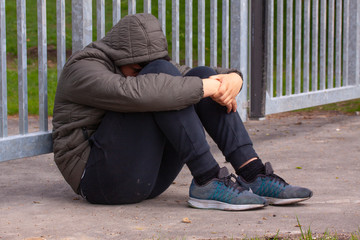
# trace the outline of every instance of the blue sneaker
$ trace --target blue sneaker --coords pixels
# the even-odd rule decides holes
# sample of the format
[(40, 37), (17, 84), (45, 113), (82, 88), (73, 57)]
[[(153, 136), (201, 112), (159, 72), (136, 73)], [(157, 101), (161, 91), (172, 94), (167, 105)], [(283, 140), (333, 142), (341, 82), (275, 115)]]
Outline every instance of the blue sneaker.
[(203, 209), (214, 209), (235, 211), (252, 209), (264, 207), (267, 204), (265, 199), (248, 191), (241, 187), (237, 181), (233, 181), (232, 178), (236, 180), (236, 176), (232, 174), (230, 175), (226, 167), (220, 169), (218, 176), (218, 178), (216, 178), (204, 185), (200, 186), (193, 180), (190, 187), (189, 192), (190, 197), (188, 203), (191, 207)]
[(291, 185), (287, 183), (280, 177), (274, 174), (271, 164), (268, 161), (265, 165), (265, 174), (259, 174), (255, 180), (251, 182), (247, 182), (242, 178), (238, 175), (238, 180), (241, 186), (247, 189), (251, 189), (254, 193), (267, 199), (269, 204), (274, 205), (284, 205), (291, 204), (307, 200), (313, 195), (312, 191), (306, 188)]

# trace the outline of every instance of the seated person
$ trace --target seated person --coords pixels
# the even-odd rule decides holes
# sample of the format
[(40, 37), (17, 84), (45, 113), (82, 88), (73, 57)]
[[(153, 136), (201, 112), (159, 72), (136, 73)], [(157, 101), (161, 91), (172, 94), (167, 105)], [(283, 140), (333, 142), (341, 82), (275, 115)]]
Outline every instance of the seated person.
[[(211, 68), (202, 66), (193, 68), (178, 65), (169, 61), (166, 39), (156, 18), (150, 14), (136, 14), (123, 17), (103, 39), (94, 42), (71, 56), (64, 67), (59, 80), (55, 100), (53, 119), (53, 134), (55, 162), (66, 180), (75, 192), (82, 195), (89, 203), (106, 204), (120, 204), (135, 203), (158, 196), (169, 187), (186, 163), (193, 177), (189, 192), (189, 205), (197, 208), (229, 210), (240, 210), (260, 208), (269, 204), (289, 204), (309, 199), (313, 193), (308, 189), (287, 184), (283, 179), (273, 173), (270, 163), (263, 164), (256, 152), (241, 119), (236, 111), (237, 105), (235, 98), (241, 89), (243, 80), (240, 72), (234, 69)], [(231, 164), (237, 175), (230, 174), (226, 168), (221, 168), (210, 152), (204, 130), (205, 129)]]

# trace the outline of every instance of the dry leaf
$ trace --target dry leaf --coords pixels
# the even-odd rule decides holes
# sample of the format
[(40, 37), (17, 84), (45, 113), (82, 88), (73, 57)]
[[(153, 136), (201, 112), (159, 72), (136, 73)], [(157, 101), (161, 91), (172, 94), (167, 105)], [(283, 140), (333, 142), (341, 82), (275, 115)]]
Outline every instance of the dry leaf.
[(182, 222), (185, 223), (191, 223), (191, 220), (188, 218), (186, 217), (182, 219)]

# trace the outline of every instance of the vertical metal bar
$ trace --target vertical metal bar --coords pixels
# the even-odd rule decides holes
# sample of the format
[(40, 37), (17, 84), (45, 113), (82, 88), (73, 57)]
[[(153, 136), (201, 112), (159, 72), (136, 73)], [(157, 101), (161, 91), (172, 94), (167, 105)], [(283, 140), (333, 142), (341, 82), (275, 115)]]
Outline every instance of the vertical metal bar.
[(231, 61), (230, 66), (237, 69), (242, 72), (243, 76), (243, 89), (241, 93), (237, 96), (238, 107), (238, 111), (241, 118), (242, 118), (244, 122), (247, 118), (247, 112), (248, 102), (247, 95), (248, 73), (248, 34), (249, 30), (248, 26), (249, 22), (248, 18), (249, 4), (249, 0), (231, 0), (231, 32), (230, 36), (231, 40), (231, 52), (230, 57)]
[(166, 36), (166, 0), (158, 0), (158, 19), (160, 23), (165, 36)]
[(245, 89), (242, 94), (238, 95), (237, 102), (241, 101), (240, 102), (241, 104), (238, 103), (238, 110), (241, 111), (240, 116), (245, 122), (247, 118), (248, 102), (248, 92), (246, 91), (248, 88), (249, 76), (248, 72), (249, 66), (249, 57), (248, 53), (250, 52), (249, 47), (249, 15), (250, 9), (249, 5), (251, 1), (245, 0), (240, 0), (240, 8), (238, 14), (240, 14), (239, 33), (240, 31), (240, 49), (239, 58), (240, 62), (239, 69), (241, 73), (242, 71), (243, 77), (243, 89)]
[(97, 0), (97, 40), (99, 40), (105, 36), (105, 0)]
[(172, 60), (177, 63), (179, 63), (179, 0), (172, 0)]
[(66, 61), (66, 43), (65, 22), (65, 0), (57, 0), (56, 4), (56, 8), (57, 28), (57, 79), (59, 79), (61, 73)]
[(87, 45), (92, 42), (92, 0), (80, 0), (76, 1), (72, 1), (72, 51), (73, 53), (83, 48)]
[(6, 71), (7, 69), (6, 56), (6, 23), (5, 0), (0, 0), (0, 138), (6, 137), (8, 133), (7, 130), (7, 75)]
[(270, 0), (268, 1), (267, 2), (268, 6), (267, 7), (267, 22), (266, 51), (266, 55), (267, 57), (265, 58), (266, 62), (266, 72), (267, 86), (268, 96), (273, 97), (274, 84), (273, 80), (274, 64), (274, 30), (274, 0)]
[(304, 25), (304, 35), (303, 40), (304, 38), (303, 47), (304, 54), (303, 61), (303, 92), (309, 92), (310, 72), (310, 0), (304, 0), (304, 21), (303, 19)]
[(293, 29), (293, 0), (287, 0), (286, 3), (287, 3), (286, 8), (286, 37), (287, 35), (286, 42), (286, 95), (290, 95), (292, 92), (292, 43), (293, 39), (292, 35)]
[(228, 68), (229, 66), (229, 1), (227, 0), (223, 0), (222, 3), (222, 67), (224, 68)]
[(300, 93), (301, 79), (301, 70), (302, 72), (301, 65), (301, 36), (302, 30), (301, 25), (302, 27), (301, 11), (302, 9), (300, 0), (296, 0), (295, 15), (295, 66), (295, 79), (294, 83), (295, 93), (296, 94)]
[(210, 67), (214, 67), (217, 66), (217, 0), (211, 0), (210, 3)]
[(334, 4), (334, 0), (328, 0), (328, 39), (327, 60), (327, 88), (333, 88), (334, 86)]
[(38, 24), (38, 65), (39, 73), (38, 77), (39, 85), (39, 127), (40, 131), (48, 131), (48, 106), (47, 101), (48, 103), (47, 82), (47, 44), (46, 25), (47, 27), (46, 18), (46, 0), (37, 0)]
[(113, 0), (113, 25), (116, 25), (121, 18), (121, 0)]
[(321, 0), (320, 5), (320, 54), (319, 67), (320, 85), (319, 90), (324, 90), (325, 88), (326, 74), (326, 8), (327, 8), (326, 4), (326, 0)]
[(192, 15), (192, 7), (193, 1), (191, 0), (186, 0), (185, 5), (185, 29), (186, 27), (185, 34), (185, 64), (190, 67), (192, 67), (192, 57), (193, 59), (192, 53), (193, 49), (192, 47), (193, 33), (192, 35), (193, 30), (192, 26), (193, 22)]
[(251, 3), (251, 72), (250, 105), (250, 118), (261, 118), (265, 116), (265, 95), (266, 83), (264, 80), (264, 75), (263, 75), (265, 67), (264, 55), (265, 45), (265, 39), (264, 30), (266, 26), (265, 11), (265, 4), (263, 4), (263, 0), (252, 0)]
[(27, 78), (27, 57), (26, 34), (26, 0), (17, 0), (17, 25), (18, 47), (18, 74), (19, 108), (19, 130), (20, 134), (26, 134), (28, 131), (28, 111)]
[(312, 50), (311, 65), (311, 79), (312, 91), (316, 91), (318, 88), (318, 50), (319, 22), (319, 5), (318, 0), (313, 0), (312, 3), (312, 37), (311, 46)]
[(151, 15), (151, 0), (144, 0), (144, 13), (150, 13)]
[(205, 64), (205, 0), (198, 0), (198, 66), (204, 66)]
[(136, 0), (128, 0), (128, 13), (129, 15), (137, 13), (136, 12)]
[(340, 0), (336, 0), (336, 31), (335, 40), (336, 38), (335, 47), (335, 87), (337, 87), (337, 88), (341, 86), (341, 65), (342, 51), (341, 46), (342, 40), (342, 1)]
[(283, 19), (284, 15), (283, 14), (284, 4), (283, 0), (278, 0), (277, 3), (277, 44), (276, 51), (277, 49), (276, 56), (276, 83), (277, 81), (276, 88), (276, 96), (282, 96), (283, 94), (283, 37)]
[(344, 3), (343, 9), (344, 7), (343, 13), (344, 11), (343, 22), (343, 69), (343, 86), (347, 86), (349, 81), (348, 82), (349, 74), (348, 76), (349, 68), (349, 40), (348, 42), (349, 36), (349, 25), (350, 27), (349, 18), (350, 17), (349, 14), (350, 14), (349, 7), (350, 0), (344, 0), (343, 5)]
[(349, 34), (349, 74), (348, 72), (349, 80), (349, 85), (359, 85), (360, 81), (359, 79), (360, 77), (360, 2), (357, 0), (351, 0), (350, 3), (350, 28), (349, 32), (352, 34)]

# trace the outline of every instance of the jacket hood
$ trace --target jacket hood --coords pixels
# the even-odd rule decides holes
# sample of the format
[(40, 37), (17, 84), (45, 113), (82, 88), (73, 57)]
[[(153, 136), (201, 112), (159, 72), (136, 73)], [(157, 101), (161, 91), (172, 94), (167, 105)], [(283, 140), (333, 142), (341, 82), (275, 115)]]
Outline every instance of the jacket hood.
[(104, 38), (91, 44), (92, 46), (101, 50), (106, 53), (117, 66), (151, 61), (168, 56), (167, 43), (166, 38), (162, 31), (161, 26), (157, 18), (150, 14), (140, 13), (141, 14), (128, 15), (123, 18), (108, 32)]

